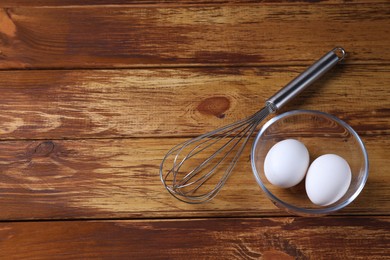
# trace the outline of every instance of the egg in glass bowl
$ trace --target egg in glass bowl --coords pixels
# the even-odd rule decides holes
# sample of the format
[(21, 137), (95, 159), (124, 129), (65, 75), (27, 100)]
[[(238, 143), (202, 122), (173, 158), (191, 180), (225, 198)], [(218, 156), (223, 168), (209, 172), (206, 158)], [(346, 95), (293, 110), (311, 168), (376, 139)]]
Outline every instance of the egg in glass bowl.
[(252, 169), (257, 182), (269, 199), (278, 207), (294, 215), (309, 216), (317, 216), (326, 215), (337, 211), (349, 205), (361, 192), (368, 178), (369, 161), (366, 149), (358, 134), (348, 124), (334, 116), (323, 112), (310, 110), (294, 110), (276, 116), (264, 124), (255, 138), (251, 152)]

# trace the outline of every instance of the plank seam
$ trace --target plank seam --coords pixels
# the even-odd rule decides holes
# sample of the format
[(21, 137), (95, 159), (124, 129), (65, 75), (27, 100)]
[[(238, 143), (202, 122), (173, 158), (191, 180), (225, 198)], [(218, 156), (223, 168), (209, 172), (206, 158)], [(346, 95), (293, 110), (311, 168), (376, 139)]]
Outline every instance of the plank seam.
[[(276, 219), (285, 218), (305, 218), (309, 219), (318, 217), (302, 217), (293, 215), (285, 214), (269, 214), (271, 215), (251, 216), (241, 216), (237, 215), (229, 216), (222, 216), (200, 217), (179, 216), (171, 217), (156, 217), (128, 218), (124, 217), (116, 218), (87, 218), (51, 219), (18, 219), (0, 220), (0, 224), (7, 223), (18, 223), (41, 222), (71, 222), (86, 221), (90, 222), (95, 221), (101, 222), (108, 221), (161, 221), (184, 220), (194, 221), (201, 220), (212, 220), (235, 219), (252, 219), (254, 220), (259, 219), (278, 218)], [(357, 213), (355, 214), (341, 214), (327, 215), (320, 218), (337, 218), (360, 217), (366, 218), (375, 217), (381, 217), (386, 218), (390, 217), (390, 214), (372, 214)]]

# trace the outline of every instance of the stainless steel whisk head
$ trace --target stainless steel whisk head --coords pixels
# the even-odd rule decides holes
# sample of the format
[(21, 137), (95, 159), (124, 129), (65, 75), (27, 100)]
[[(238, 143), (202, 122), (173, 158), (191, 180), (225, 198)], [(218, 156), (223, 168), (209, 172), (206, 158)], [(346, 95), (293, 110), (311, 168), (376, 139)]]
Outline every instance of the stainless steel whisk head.
[(173, 196), (182, 201), (193, 204), (202, 203), (210, 200), (216, 196), (229, 177), (238, 160), (250, 138), (262, 120), (270, 114), (278, 109), (301, 92), (308, 86), (324, 74), (345, 57), (346, 53), (341, 47), (337, 47), (325, 55), (272, 97), (266, 101), (265, 107), (246, 119), (241, 120), (184, 142), (172, 148), (165, 156), (160, 167), (160, 178), (165, 187)]
[[(171, 149), (166, 155), (161, 166), (160, 173), (163, 173), (163, 165), (169, 162), (172, 168), (168, 169), (161, 177), (164, 184), (168, 191), (178, 199), (190, 203), (201, 203), (209, 200), (215, 197), (230, 175), (242, 152), (259, 123), (271, 112), (268, 108), (264, 108), (253, 115), (245, 119), (215, 130), (180, 144)], [(188, 163), (191, 158), (193, 163)], [(216, 149), (208, 149), (212, 146)]]

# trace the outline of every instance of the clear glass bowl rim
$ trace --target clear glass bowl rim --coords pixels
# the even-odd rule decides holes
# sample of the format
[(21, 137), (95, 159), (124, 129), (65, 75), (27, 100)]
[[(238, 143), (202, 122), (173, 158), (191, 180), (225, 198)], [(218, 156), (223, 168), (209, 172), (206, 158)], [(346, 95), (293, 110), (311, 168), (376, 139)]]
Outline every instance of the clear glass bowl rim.
[[(313, 110), (293, 110), (275, 116), (264, 124), (258, 133), (253, 143), (251, 151), (251, 163), (253, 172), (257, 182), (262, 189), (265, 193), (273, 202), (286, 208), (290, 212), (307, 215), (325, 215), (339, 210), (345, 207), (351, 203), (360, 193), (364, 187), (368, 177), (369, 171), (369, 163), (367, 151), (364, 144), (359, 136), (353, 128), (343, 121), (335, 116), (321, 111)], [(354, 193), (348, 198), (338, 204), (325, 207), (317, 209), (308, 209), (295, 206), (285, 202), (276, 197), (273, 193), (268, 190), (261, 180), (255, 164), (255, 150), (260, 140), (264, 133), (271, 125), (280, 120), (287, 117), (300, 114), (319, 115), (330, 119), (336, 122), (346, 128), (354, 137), (357, 141), (362, 151), (365, 163), (364, 175), (358, 187)]]

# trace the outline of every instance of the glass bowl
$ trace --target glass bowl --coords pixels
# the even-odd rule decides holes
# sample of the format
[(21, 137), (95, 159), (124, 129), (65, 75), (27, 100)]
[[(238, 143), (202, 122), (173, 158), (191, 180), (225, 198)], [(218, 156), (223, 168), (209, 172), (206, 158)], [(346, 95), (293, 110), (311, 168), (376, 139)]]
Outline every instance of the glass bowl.
[[(262, 189), (272, 202), (278, 207), (292, 214), (304, 216), (317, 216), (326, 215), (341, 209), (351, 203), (359, 194), (362, 190), (367, 180), (369, 164), (368, 157), (364, 144), (356, 132), (347, 124), (334, 116), (320, 111), (300, 110), (294, 110), (276, 116), (263, 125), (255, 139), (251, 153), (251, 162), (255, 178)], [(266, 178), (264, 172), (264, 159), (271, 147), (278, 142), (290, 138), (298, 140), (305, 144), (310, 154), (310, 163), (319, 156), (325, 154), (336, 154), (344, 158), (348, 163), (351, 169), (352, 178), (351, 183), (345, 195), (335, 202), (327, 206), (318, 206), (312, 203), (308, 197), (305, 190), (305, 180), (301, 181), (298, 185), (290, 188), (280, 188), (273, 185)]]

